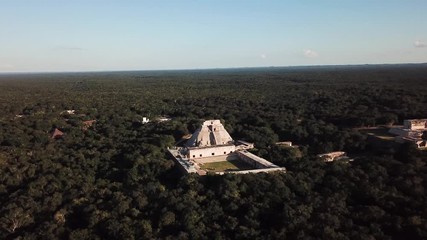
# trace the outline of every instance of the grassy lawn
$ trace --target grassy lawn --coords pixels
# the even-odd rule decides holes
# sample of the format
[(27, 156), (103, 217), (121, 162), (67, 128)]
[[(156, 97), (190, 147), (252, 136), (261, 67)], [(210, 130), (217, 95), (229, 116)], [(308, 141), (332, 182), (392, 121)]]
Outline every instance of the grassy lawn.
[(240, 160), (236, 159), (235, 160), (231, 160), (218, 162), (205, 163), (200, 167), (204, 170), (217, 172), (226, 171), (233, 171), (246, 170), (253, 169), (253, 167), (246, 163)]

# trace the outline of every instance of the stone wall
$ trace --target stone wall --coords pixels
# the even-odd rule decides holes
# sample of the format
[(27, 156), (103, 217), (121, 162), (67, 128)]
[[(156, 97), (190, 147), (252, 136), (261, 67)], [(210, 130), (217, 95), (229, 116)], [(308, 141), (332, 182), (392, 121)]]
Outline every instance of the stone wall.
[(213, 147), (195, 148), (189, 148), (188, 154), (188, 158), (190, 159), (217, 156), (227, 155), (234, 152), (236, 148), (235, 145), (222, 145)]
[(270, 162), (265, 159), (255, 155), (245, 150), (241, 151), (238, 151), (237, 153), (240, 159), (244, 161), (249, 164), (255, 168), (263, 169), (264, 168), (278, 168), (278, 166)]

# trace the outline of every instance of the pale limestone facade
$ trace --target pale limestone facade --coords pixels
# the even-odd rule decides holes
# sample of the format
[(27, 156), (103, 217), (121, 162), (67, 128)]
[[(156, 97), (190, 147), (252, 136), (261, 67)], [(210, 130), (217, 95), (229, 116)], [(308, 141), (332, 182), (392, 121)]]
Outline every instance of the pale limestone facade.
[(227, 155), (232, 153), (236, 150), (236, 146), (232, 144), (227, 144), (229, 145), (225, 145), (206, 147), (202, 147), (200, 148), (196, 147), (192, 147), (188, 148), (188, 153), (187, 157), (190, 159), (201, 158), (207, 157), (218, 156)]
[(217, 156), (227, 155), (233, 153), (236, 149), (236, 147), (233, 140), (220, 121), (221, 120), (208, 120), (204, 121), (201, 127), (196, 130), (186, 144), (187, 148), (187, 158), (191, 159), (208, 157)]
[(233, 140), (229, 134), (219, 120), (209, 120), (203, 122), (202, 126), (195, 132), (187, 143), (187, 147), (201, 147), (212, 146), (232, 144)]

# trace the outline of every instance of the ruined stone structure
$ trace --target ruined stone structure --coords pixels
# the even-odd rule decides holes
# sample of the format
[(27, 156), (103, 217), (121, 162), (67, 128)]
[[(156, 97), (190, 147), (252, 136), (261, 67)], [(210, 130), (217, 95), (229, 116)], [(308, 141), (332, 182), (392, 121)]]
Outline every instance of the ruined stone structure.
[(208, 157), (212, 156), (216, 156), (227, 155), (232, 153), (236, 150), (236, 146), (233, 144), (228, 144), (226, 145), (211, 146), (205, 147), (188, 147), (188, 152), (187, 157), (190, 159)]
[(202, 126), (198, 129), (196, 131), (189, 140), (186, 145), (189, 147), (202, 147), (211, 146), (226, 145), (233, 144), (233, 140), (229, 134), (219, 120), (209, 120), (204, 122), (203, 122)]
[(227, 155), (234, 152), (236, 149), (233, 140), (229, 134), (219, 120), (210, 120), (203, 122), (201, 127), (197, 129), (190, 139), (189, 139), (185, 145), (187, 146), (187, 152), (186, 156), (190, 159), (207, 157), (212, 156), (216, 156)]
[(426, 148), (427, 146), (427, 141), (422, 138), (423, 134), (427, 131), (427, 119), (413, 119), (409, 120), (404, 120), (404, 124), (403, 127), (398, 127), (392, 128), (388, 131), (396, 136), (395, 141), (400, 143), (409, 142), (415, 144), (417, 148)]
[(293, 147), (292, 146), (292, 142), (290, 141), (286, 141), (282, 142), (277, 142), (276, 145), (281, 146)]
[(413, 119), (411, 120), (404, 120), (404, 129), (417, 130), (423, 130), (427, 129), (427, 119)]
[(143, 120), (140, 122), (143, 124), (149, 123), (150, 121), (150, 119), (146, 117), (143, 117)]
[[(207, 120), (198, 128), (188, 140), (184, 147), (177, 147), (168, 149), (169, 153), (173, 156), (183, 172), (190, 173), (197, 173), (201, 175), (207, 174), (205, 170), (201, 170), (200, 166), (208, 162), (223, 162), (230, 158), (237, 158), (254, 168), (253, 170), (236, 171), (232, 171), (232, 173), (240, 173), (281, 171), (285, 172), (286, 169), (273, 164), (270, 162), (247, 151), (249, 149), (254, 148), (254, 144), (243, 141), (234, 141), (219, 120)], [(214, 172), (217, 174), (223, 174), (227, 172)]]
[(319, 154), (316, 156), (325, 162), (341, 161), (344, 160), (351, 160), (346, 154), (346, 152), (340, 151), (335, 151), (337, 152), (332, 152), (321, 154)]

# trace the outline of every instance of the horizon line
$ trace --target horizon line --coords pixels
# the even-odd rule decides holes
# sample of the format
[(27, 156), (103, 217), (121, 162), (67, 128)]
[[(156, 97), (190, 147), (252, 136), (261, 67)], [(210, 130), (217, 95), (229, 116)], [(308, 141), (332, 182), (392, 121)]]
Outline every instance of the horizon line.
[(0, 75), (8, 75), (31, 74), (60, 74), (83, 73), (106, 73), (129, 72), (150, 72), (173, 71), (198, 71), (221, 70), (245, 69), (268, 68), (286, 68), (323, 67), (333, 67), (356, 66), (372, 66), (379, 65), (377, 66), (390, 65), (420, 65), (427, 64), (427, 62), (408, 62), (406, 63), (368, 63), (346, 64), (328, 64), (306, 65), (298, 65), (276, 66), (255, 66), (249, 67), (245, 66), (237, 67), (231, 67), (193, 68), (178, 68), (156, 69), (144, 69), (146, 70), (138, 69), (134, 69), (112, 70), (102, 70), (64, 71), (24, 71), (4, 72), (0, 72)]

